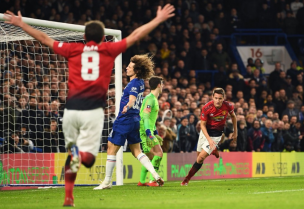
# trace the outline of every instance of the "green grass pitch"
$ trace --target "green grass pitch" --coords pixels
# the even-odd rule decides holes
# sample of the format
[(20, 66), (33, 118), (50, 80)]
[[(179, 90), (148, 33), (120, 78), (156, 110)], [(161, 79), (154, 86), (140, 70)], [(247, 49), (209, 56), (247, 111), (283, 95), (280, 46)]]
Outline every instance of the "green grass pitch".
[[(114, 186), (109, 190), (104, 190), (92, 191), (93, 187), (76, 187), (74, 190), (75, 204), (77, 208), (127, 208), (132, 209), (137, 208), (144, 209), (148, 208), (159, 209), (171, 209), (180, 208), (184, 209), (193, 208), (209, 208), (242, 209), (246, 208), (263, 209), (304, 209), (304, 179), (301, 175), (300, 177), (292, 177), (249, 179), (204, 180), (198, 181), (190, 181), (190, 185), (183, 187), (180, 186), (180, 182), (166, 182), (164, 186), (155, 188), (143, 187), (139, 187), (134, 184), (130, 184), (122, 186)], [(33, 209), (62, 208), (64, 196), (64, 188), (53, 189), (12, 191), (4, 191), (0, 192), (0, 208), (7, 209), (19, 208), (24, 209), (28, 208)]]

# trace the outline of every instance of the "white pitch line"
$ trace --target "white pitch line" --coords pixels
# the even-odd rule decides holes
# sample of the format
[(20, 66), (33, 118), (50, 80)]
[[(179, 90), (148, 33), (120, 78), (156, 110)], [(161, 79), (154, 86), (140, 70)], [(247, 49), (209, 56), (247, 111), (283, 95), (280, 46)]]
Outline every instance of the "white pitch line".
[(273, 191), (259, 192), (254, 192), (251, 194), (259, 194), (274, 193), (278, 193), (289, 192), (293, 192), (304, 191), (304, 189), (297, 189), (295, 190), (277, 190)]

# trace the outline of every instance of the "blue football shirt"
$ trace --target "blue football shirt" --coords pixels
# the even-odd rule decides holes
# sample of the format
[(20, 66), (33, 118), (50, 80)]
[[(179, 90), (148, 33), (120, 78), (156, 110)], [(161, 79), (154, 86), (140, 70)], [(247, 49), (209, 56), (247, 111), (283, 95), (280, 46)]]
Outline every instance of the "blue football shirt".
[[(139, 114), (143, 99), (144, 85), (144, 80), (142, 79), (135, 78), (129, 82), (125, 88), (122, 95), (120, 103), (120, 108), (118, 116), (116, 120), (120, 123), (125, 123), (140, 121), (140, 117)], [(121, 113), (124, 107), (129, 101), (129, 96), (132, 95), (136, 97), (136, 99), (135, 103), (132, 108), (131, 108), (124, 114)]]

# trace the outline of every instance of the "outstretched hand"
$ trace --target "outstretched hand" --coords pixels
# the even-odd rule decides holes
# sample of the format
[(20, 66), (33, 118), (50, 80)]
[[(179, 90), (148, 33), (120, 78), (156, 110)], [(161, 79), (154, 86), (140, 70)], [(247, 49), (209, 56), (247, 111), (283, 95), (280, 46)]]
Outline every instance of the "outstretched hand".
[(18, 11), (18, 16), (15, 16), (13, 12), (12, 14), (12, 12), (7, 10), (4, 15), (5, 23), (11, 24), (15, 26), (21, 27), (23, 22), (22, 23), (22, 18), (21, 13), (22, 12)]
[(174, 6), (170, 4), (166, 4), (162, 9), (161, 6), (158, 6), (157, 15), (156, 17), (162, 22), (165, 21), (170, 18), (174, 16), (175, 14), (172, 12), (175, 10)]

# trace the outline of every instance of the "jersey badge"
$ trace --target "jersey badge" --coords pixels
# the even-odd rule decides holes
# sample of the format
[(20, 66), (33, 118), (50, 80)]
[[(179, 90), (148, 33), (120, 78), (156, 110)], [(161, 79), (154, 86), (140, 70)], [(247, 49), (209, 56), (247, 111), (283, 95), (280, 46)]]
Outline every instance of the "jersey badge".
[(147, 112), (151, 112), (151, 106), (149, 105), (148, 104), (144, 110)]
[(225, 115), (226, 115), (226, 110), (222, 111), (222, 114)]

